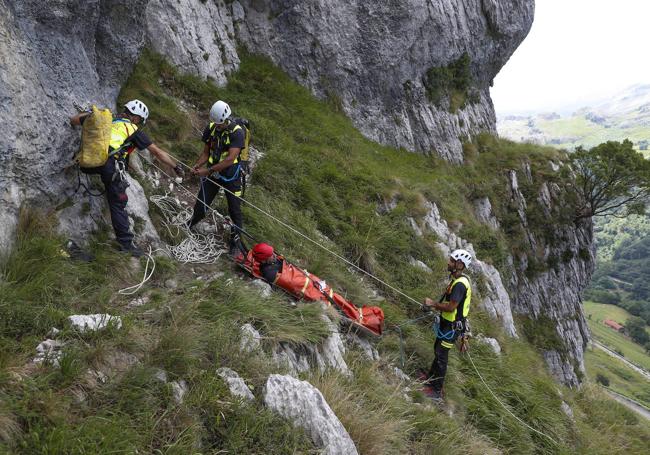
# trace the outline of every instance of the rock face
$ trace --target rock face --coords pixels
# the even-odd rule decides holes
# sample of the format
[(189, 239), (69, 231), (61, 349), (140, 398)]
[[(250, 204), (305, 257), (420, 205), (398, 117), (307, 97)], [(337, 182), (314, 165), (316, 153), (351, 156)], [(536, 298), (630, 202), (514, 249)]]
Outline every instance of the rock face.
[[(595, 266), (595, 245), (593, 235), (593, 223), (589, 220), (582, 220), (579, 224), (557, 225), (553, 226), (555, 242), (551, 245), (533, 234), (532, 230), (527, 230), (527, 238), (531, 251), (543, 250), (546, 261), (551, 257), (562, 258), (561, 263), (558, 267), (551, 267), (533, 276), (523, 272), (530, 267), (527, 257), (518, 257), (513, 260), (515, 269), (519, 272), (513, 274), (509, 287), (511, 291), (513, 312), (522, 314), (538, 322), (539, 329), (548, 331), (544, 335), (560, 339), (560, 345), (555, 349), (545, 349), (543, 355), (552, 373), (560, 382), (572, 387), (578, 386), (585, 371), (583, 355), (589, 340), (589, 331), (582, 309), (581, 292), (589, 282)], [(554, 202), (560, 200), (561, 189), (555, 184), (542, 183), (537, 197), (545, 216), (550, 215)], [(526, 201), (520, 190), (516, 171), (511, 171), (509, 178), (511, 198), (515, 206), (519, 206), (518, 215), (523, 226), (529, 225), (525, 210)], [(530, 179), (529, 172), (524, 168), (524, 177)]]
[[(412, 150), (438, 154), (452, 161), (462, 162), (462, 139), (482, 131), (495, 131), (496, 120), (489, 92), (491, 81), (527, 34), (533, 21), (534, 0), (472, 0), (459, 3), (446, 0), (393, 0), (382, 2), (367, 0), (310, 0), (299, 2), (246, 0), (222, 3), (210, 1), (174, 0), (150, 0), (146, 11), (148, 39), (154, 48), (184, 70), (223, 84), (228, 73), (237, 68), (240, 60), (236, 52), (237, 41), (243, 42), (250, 51), (268, 56), (296, 80), (311, 89), (316, 96), (333, 100), (354, 120), (355, 126), (371, 139)], [(428, 70), (452, 65), (466, 52), (472, 81), (468, 90), (469, 100), (458, 109), (452, 108), (448, 97), (440, 102), (429, 102), (424, 81)]]
[(347, 376), (351, 376), (352, 374), (344, 358), (346, 350), (343, 340), (337, 326), (335, 326), (327, 316), (323, 315), (323, 319), (327, 324), (331, 334), (319, 345), (308, 344), (302, 345), (293, 345), (289, 343), (281, 342), (275, 347), (272, 354), (276, 363), (287, 368), (295, 375), (307, 371), (312, 368), (317, 368), (322, 372), (329, 368), (336, 370)]
[(146, 12), (148, 38), (154, 50), (165, 56), (174, 64), (183, 70), (197, 75), (205, 79), (210, 79), (219, 85), (225, 85), (229, 73), (238, 68), (239, 61), (234, 40), (233, 20), (230, 16), (230, 9), (219, 5), (214, 1), (178, 0), (149, 0)]
[(121, 85), (126, 80), (144, 45), (144, 14), (146, 3), (123, 0), (59, 0), (44, 7), (43, 2), (32, 0), (2, 0), (0, 6), (0, 116), (6, 128), (0, 140), (0, 248), (5, 249), (12, 244), (20, 205), (33, 203), (41, 207), (55, 207), (67, 200), (82, 204), (81, 193), (74, 195), (77, 179), (72, 167), (74, 154), (78, 147), (80, 133), (67, 126), (67, 118), (76, 112), (72, 103), (88, 104), (93, 103), (113, 107)]
[[(462, 138), (483, 131), (495, 131), (495, 115), (489, 92), (489, 84), (530, 30), (534, 12), (534, 0), (471, 0), (460, 2), (445, 0), (389, 0), (381, 2), (369, 0), (310, 0), (298, 2), (283, 0), (241, 0), (244, 18), (236, 23), (239, 38), (253, 51), (267, 55), (300, 83), (309, 87), (317, 96), (337, 102), (365, 135), (382, 143), (430, 153), (437, 153), (451, 161), (462, 162)], [(470, 61), (473, 100), (453, 114), (447, 102), (438, 107), (428, 100), (423, 81), (428, 70), (434, 67), (444, 67), (458, 60), (466, 52)]]
[(435, 203), (427, 201), (424, 206), (428, 211), (422, 221), (422, 227), (413, 219), (408, 220), (416, 235), (422, 236), (424, 231), (434, 233), (440, 240), (436, 245), (444, 256), (448, 256), (453, 249), (460, 248), (468, 250), (475, 258), (469, 271), (470, 275), (481, 275), (486, 289), (478, 296), (482, 301), (482, 305), (487, 313), (494, 319), (499, 321), (506, 333), (516, 338), (517, 334), (512, 315), (510, 297), (503, 283), (499, 272), (491, 265), (479, 260), (471, 244), (451, 231), (445, 220), (443, 220)]
[(307, 382), (298, 380), (290, 376), (270, 375), (267, 381), (264, 393), (264, 401), (265, 405), (287, 419), (293, 420), (295, 424), (305, 429), (317, 446), (323, 448), (323, 453), (330, 455), (353, 455), (358, 453), (351, 438), (337, 417), (328, 405), (320, 391)]

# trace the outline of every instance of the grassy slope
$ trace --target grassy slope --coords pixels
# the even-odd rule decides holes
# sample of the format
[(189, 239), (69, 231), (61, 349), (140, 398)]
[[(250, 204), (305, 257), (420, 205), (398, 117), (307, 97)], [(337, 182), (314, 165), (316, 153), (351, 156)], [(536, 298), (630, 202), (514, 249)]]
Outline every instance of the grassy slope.
[(645, 352), (644, 348), (627, 337), (605, 326), (602, 322), (606, 319), (611, 319), (619, 323), (624, 325), (626, 320), (632, 316), (622, 308), (612, 305), (589, 302), (585, 302), (584, 309), (592, 335), (599, 341), (622, 355), (631, 362), (644, 368), (650, 371), (650, 357)]
[[(258, 394), (266, 376), (275, 369), (266, 356), (239, 353), (237, 326), (249, 321), (265, 334), (264, 347), (267, 352), (277, 341), (317, 342), (326, 335), (317, 307), (308, 304), (292, 310), (279, 294), (264, 303), (225, 265), (225, 276), (212, 284), (192, 280), (194, 270), (163, 260), (151, 284), (152, 300), (142, 308), (128, 309), (128, 299), (114, 293), (142, 271), (130, 270), (129, 260), (106, 251), (102, 238), (91, 245), (99, 260), (89, 265), (70, 262), (58, 255), (59, 240), (44, 226), (25, 230), (13, 256), (5, 261), (0, 299), (0, 321), (13, 321), (0, 325), (0, 453), (106, 453), (180, 453), (310, 453), (314, 450), (306, 436), (264, 409), (259, 401), (244, 407), (232, 398), (214, 372), (219, 365), (234, 368)], [(153, 114), (148, 127), (155, 140), (191, 162), (200, 147), (191, 125), (200, 128), (202, 114), (216, 98), (227, 99), (238, 113), (253, 120), (256, 145), (267, 154), (255, 175), (249, 198), (314, 237), (325, 233), (329, 246), (419, 298), (438, 292), (444, 279), (444, 259), (435, 255), (434, 236), (413, 237), (405, 217), (422, 217), (424, 197), (437, 202), (452, 227), (462, 220), (462, 233), (474, 241), (484, 257), (500, 265), (506, 251), (523, 247), (517, 225), (505, 223), (509, 235), (489, 232), (467, 215), (473, 197), (489, 194), (502, 221), (508, 210), (503, 193), (505, 172), (530, 160), (536, 177), (553, 179), (546, 160), (557, 152), (484, 138), (467, 148), (469, 163), (462, 167), (377, 145), (361, 137), (333, 105), (317, 101), (262, 58), (244, 57), (241, 68), (224, 90), (176, 73), (156, 56), (146, 53), (121, 95), (122, 100), (136, 95), (148, 104)], [(354, 350), (346, 356), (355, 374), (349, 379), (332, 372), (305, 377), (319, 386), (364, 454), (397, 453), (431, 454), (490, 453), (641, 453), (650, 441), (650, 427), (636, 416), (589, 387), (580, 392), (561, 391), (550, 378), (539, 355), (526, 342), (507, 339), (476, 305), (473, 315), (475, 330), (498, 338), (504, 351), (498, 358), (487, 348), (474, 343), (472, 356), (489, 385), (514, 414), (560, 443), (556, 444), (522, 426), (488, 394), (467, 360), (452, 352), (447, 389), (451, 417), (430, 406), (413, 390), (406, 399), (388, 361), (399, 359), (399, 338), (389, 331), (378, 344), (383, 362), (367, 362)], [(369, 302), (367, 286), (323, 253), (246, 210), (246, 227), (341, 288), (359, 304)], [(62, 338), (68, 342), (61, 369), (24, 367), (52, 325), (60, 327), (65, 316), (76, 311), (108, 311), (125, 317), (125, 328), (82, 337), (65, 331)], [(404, 326), (407, 373), (430, 363), (433, 335), (426, 325)], [(172, 379), (186, 379), (190, 389), (184, 404), (173, 403), (170, 386), (152, 379), (157, 368), (164, 368)], [(390, 324), (399, 323), (418, 314), (390, 294), (383, 306)], [(375, 215), (377, 202), (394, 196), (399, 206), (387, 216)], [(118, 370), (110, 367), (117, 355), (132, 354), (139, 363)], [(409, 255), (424, 261), (436, 271), (430, 275), (407, 265)], [(87, 377), (87, 369), (104, 369), (110, 374), (105, 384)], [(165, 279), (173, 275), (182, 284), (174, 294), (161, 288)], [(575, 411), (575, 425), (559, 409), (564, 399)], [(181, 98), (189, 108), (184, 114), (178, 107)]]
[[(538, 117), (533, 117), (535, 121), (534, 128), (540, 131), (546, 142), (555, 144), (561, 148), (572, 149), (579, 145), (589, 148), (610, 140), (620, 141), (627, 138), (636, 144), (640, 141), (650, 139), (650, 130), (647, 125), (647, 120), (640, 121), (632, 115), (608, 118), (608, 126), (595, 123), (579, 114), (558, 119), (548, 120)], [(501, 125), (502, 134), (508, 137), (527, 139), (532, 133), (527, 120), (502, 120)], [(623, 128), (616, 126), (630, 121), (634, 121), (631, 126)]]
[(585, 355), (585, 362), (588, 376), (594, 381), (599, 374), (603, 376), (609, 380), (609, 388), (618, 393), (633, 399), (650, 409), (650, 385), (648, 379), (638, 373), (622, 362), (613, 358), (608, 354), (597, 348), (592, 348), (587, 351)]

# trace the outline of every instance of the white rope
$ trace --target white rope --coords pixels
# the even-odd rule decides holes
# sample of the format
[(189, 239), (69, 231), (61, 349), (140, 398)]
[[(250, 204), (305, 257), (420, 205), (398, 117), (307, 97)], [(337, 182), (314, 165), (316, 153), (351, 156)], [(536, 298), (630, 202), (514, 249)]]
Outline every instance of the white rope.
[[(141, 282), (135, 285), (122, 289), (118, 290), (118, 293), (122, 295), (131, 295), (137, 293), (142, 287), (152, 276), (154, 272), (155, 268), (155, 260), (153, 259), (151, 246), (149, 246), (149, 252), (145, 254), (147, 254), (147, 260), (144, 273), (143, 278)], [(152, 263), (152, 267), (149, 272), (149, 264)]]
[[(222, 236), (217, 233), (204, 234), (194, 233), (187, 227), (187, 223), (191, 216), (191, 209), (182, 207), (176, 199), (166, 195), (151, 195), (150, 200), (160, 209), (165, 219), (162, 224), (173, 237), (182, 231), (187, 236), (176, 246), (167, 245), (166, 247), (170, 255), (176, 260), (183, 263), (208, 264), (215, 263), (226, 250), (225, 243)], [(214, 210), (211, 215), (216, 226), (218, 221)]]
[[(364, 270), (360, 267), (330, 249), (310, 238), (301, 232), (252, 203), (242, 198), (226, 188), (222, 187), (223, 189), (251, 207), (267, 216), (277, 223), (285, 227), (289, 230), (341, 260), (355, 269), (396, 292), (404, 297), (420, 306), (424, 306), (412, 297), (397, 289), (371, 273)], [(556, 441), (548, 435), (532, 427), (515, 415), (495, 394), (485, 381), (474, 362), (468, 350), (467, 355), (476, 373), (485, 387), (499, 404), (513, 417), (524, 426), (534, 432), (547, 438), (557, 446)], [(219, 217), (223, 219), (225, 217), (202, 201), (186, 188), (182, 184), (177, 185), (192, 196)], [(193, 169), (173, 155), (169, 154), (178, 162), (190, 170)], [(150, 163), (168, 177), (172, 177), (150, 160)], [(189, 219), (190, 214), (186, 214), (183, 218), (185, 222)], [(167, 213), (160, 205), (162, 212)], [(170, 224), (177, 226), (177, 222), (171, 223)], [(157, 203), (152, 196), (152, 202)], [(424, 319), (424, 316), (417, 319)], [(166, 199), (174, 199), (167, 197)], [(159, 202), (163, 199), (158, 199)]]
[(474, 363), (468, 350), (466, 353), (475, 371), (484, 385), (496, 401), (513, 417), (523, 425), (534, 432), (547, 438), (556, 445), (558, 444), (555, 440), (546, 434), (532, 427), (522, 420), (509, 410), (506, 406), (495, 394), (490, 388), (482, 376)]
[[(278, 218), (267, 212), (261, 208), (237, 195), (233, 192), (222, 186), (223, 190), (236, 197), (241, 201), (267, 216), (284, 227), (334, 256), (341, 260), (350, 266), (378, 282), (396, 292), (421, 307), (423, 304), (396, 288), (367, 271), (361, 268), (344, 257), (329, 249), (322, 244), (312, 239)], [(175, 156), (170, 154), (176, 161), (191, 171), (193, 169)], [(166, 175), (171, 178), (166, 172), (156, 165), (150, 160), (147, 161)], [(177, 185), (192, 195), (195, 199), (200, 200), (190, 192), (180, 184)], [(214, 210), (202, 201), (201, 202), (209, 209)]]

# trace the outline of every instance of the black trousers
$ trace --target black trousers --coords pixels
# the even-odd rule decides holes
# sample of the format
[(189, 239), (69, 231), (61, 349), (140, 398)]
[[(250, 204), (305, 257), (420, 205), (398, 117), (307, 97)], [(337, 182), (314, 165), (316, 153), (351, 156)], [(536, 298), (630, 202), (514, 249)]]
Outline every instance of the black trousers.
[(201, 178), (201, 185), (197, 197), (198, 199), (194, 206), (192, 218), (190, 222), (189, 227), (193, 226), (203, 219), (210, 205), (219, 192), (222, 187), (226, 189), (226, 196), (228, 207), (229, 216), (235, 226), (231, 226), (231, 239), (237, 234), (239, 229), (243, 228), (243, 223), (240, 198), (242, 189), (241, 174), (238, 179), (228, 182), (224, 182), (221, 180), (214, 180), (210, 178)]
[(87, 174), (94, 174), (99, 175), (104, 185), (107, 199), (110, 211), (111, 220), (117, 241), (123, 245), (127, 245), (131, 243), (134, 236), (130, 229), (128, 216), (125, 209), (128, 201), (128, 197), (126, 193), (127, 182), (123, 182), (118, 178), (113, 179), (116, 169), (116, 160), (111, 156), (104, 165), (99, 167), (80, 169)]
[(434, 345), (435, 356), (428, 374), (427, 384), (431, 386), (437, 392), (441, 392), (443, 386), (447, 368), (450, 348), (442, 345), (443, 341), (441, 338), (437, 338)]

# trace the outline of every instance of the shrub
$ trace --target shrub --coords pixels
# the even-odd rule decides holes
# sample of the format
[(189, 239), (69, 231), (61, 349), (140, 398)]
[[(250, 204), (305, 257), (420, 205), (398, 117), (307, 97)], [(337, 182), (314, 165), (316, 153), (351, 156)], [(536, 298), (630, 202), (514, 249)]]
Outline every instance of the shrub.
[(600, 384), (606, 387), (608, 387), (610, 384), (609, 378), (599, 372), (596, 376), (596, 381)]

